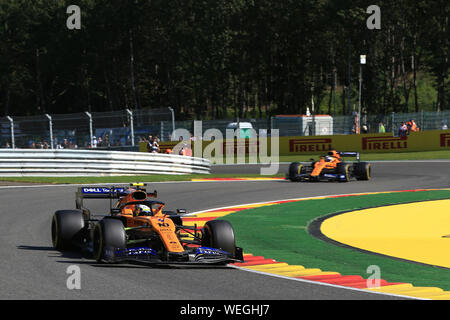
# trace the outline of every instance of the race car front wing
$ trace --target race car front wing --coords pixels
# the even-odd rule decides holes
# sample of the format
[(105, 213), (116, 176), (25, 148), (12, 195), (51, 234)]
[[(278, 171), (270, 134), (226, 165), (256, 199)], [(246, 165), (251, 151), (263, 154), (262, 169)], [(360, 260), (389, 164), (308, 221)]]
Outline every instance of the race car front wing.
[(169, 252), (165, 258), (160, 257), (158, 253), (154, 249), (147, 247), (140, 247), (138, 248), (128, 248), (124, 249), (110, 248), (105, 248), (104, 256), (104, 260), (109, 263), (126, 262), (131, 262), (133, 261), (154, 264), (219, 264), (231, 262), (243, 262), (243, 252), (242, 248), (238, 247), (235, 248), (235, 254), (219, 249), (206, 247), (201, 247), (195, 248), (195, 251), (179, 253), (174, 254)]

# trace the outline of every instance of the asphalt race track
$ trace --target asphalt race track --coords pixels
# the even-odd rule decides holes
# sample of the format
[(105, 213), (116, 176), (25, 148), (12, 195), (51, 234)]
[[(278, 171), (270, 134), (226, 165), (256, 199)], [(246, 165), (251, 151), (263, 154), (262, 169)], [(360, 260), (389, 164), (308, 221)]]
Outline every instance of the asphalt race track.
[[(266, 299), (399, 299), (390, 296), (279, 278), (228, 268), (193, 267), (159, 268), (131, 265), (99, 265), (77, 254), (62, 254), (52, 248), (50, 233), (51, 216), (55, 210), (75, 208), (75, 186), (39, 186), (31, 185), (25, 188), (16, 186), (0, 186), (0, 201), (1, 205), (0, 230), (2, 242), (0, 248), (0, 299), (204, 299), (250, 299), (255, 300)], [(428, 162), (373, 162), (373, 179), (369, 181), (353, 181), (349, 183), (292, 183), (285, 181), (255, 182), (216, 182), (160, 183), (148, 186), (158, 190), (159, 199), (166, 202), (168, 209), (185, 208), (190, 212), (226, 206), (256, 202), (322, 195), (427, 188), (450, 187), (450, 160)], [(69, 276), (66, 272), (70, 265), (79, 265), (81, 272), (81, 290), (69, 290), (65, 284)], [(242, 166), (215, 166), (212, 171), (218, 173), (231, 172), (235, 173), (258, 172), (258, 165)], [(108, 207), (108, 203), (101, 200), (94, 205), (97, 211)], [(286, 172), (288, 166), (284, 163), (280, 168), (280, 172)]]

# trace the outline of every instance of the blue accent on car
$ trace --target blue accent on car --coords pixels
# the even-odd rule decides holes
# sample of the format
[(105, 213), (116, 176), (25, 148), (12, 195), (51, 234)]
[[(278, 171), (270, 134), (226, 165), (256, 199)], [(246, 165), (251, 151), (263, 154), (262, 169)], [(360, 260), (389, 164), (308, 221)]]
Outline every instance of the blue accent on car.
[(195, 254), (198, 255), (226, 255), (231, 254), (227, 252), (216, 248), (204, 247), (198, 247)]
[(140, 247), (138, 248), (129, 248), (120, 250), (116, 250), (115, 254), (117, 255), (115, 256), (128, 256), (147, 255), (157, 255), (157, 252), (153, 249), (146, 247)]

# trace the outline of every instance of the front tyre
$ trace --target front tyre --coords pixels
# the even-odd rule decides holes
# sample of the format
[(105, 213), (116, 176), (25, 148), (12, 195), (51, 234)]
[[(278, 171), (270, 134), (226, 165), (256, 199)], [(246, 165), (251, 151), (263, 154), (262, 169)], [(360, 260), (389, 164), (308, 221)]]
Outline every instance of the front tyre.
[(339, 182), (349, 182), (350, 180), (350, 164), (342, 163), (338, 163), (337, 168), (337, 172), (339, 175)]
[(110, 261), (114, 258), (115, 250), (120, 249), (126, 249), (126, 236), (124, 226), (121, 220), (115, 219), (110, 219), (106, 218), (97, 223), (94, 230), (93, 239), (93, 254), (94, 258), (97, 262), (106, 261)]
[(301, 180), (301, 174), (304, 173), (305, 168), (304, 167), (301, 163), (297, 162), (294, 162), (290, 164), (289, 169), (289, 179), (294, 182), (302, 181)]
[(235, 237), (234, 231), (232, 225), (228, 221), (224, 220), (211, 220), (206, 223), (202, 233), (203, 235), (201, 243), (203, 247), (204, 246), (223, 250), (230, 253), (234, 256), (236, 252)]
[(365, 162), (361, 162), (356, 164), (355, 163), (354, 173), (355, 171), (355, 176), (357, 180), (370, 180), (371, 176), (371, 167), (370, 163)]

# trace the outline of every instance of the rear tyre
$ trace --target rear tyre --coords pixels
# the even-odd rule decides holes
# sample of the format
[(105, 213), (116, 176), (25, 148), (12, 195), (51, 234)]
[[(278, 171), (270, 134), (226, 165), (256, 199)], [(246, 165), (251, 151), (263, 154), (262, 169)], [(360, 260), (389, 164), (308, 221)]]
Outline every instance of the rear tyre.
[(304, 167), (301, 163), (297, 162), (294, 162), (290, 164), (289, 169), (289, 179), (294, 182), (297, 182), (301, 180), (300, 174), (304, 173), (305, 168)]
[(355, 163), (354, 173), (357, 180), (370, 180), (371, 176), (371, 167), (370, 163), (365, 162)]
[[(337, 168), (337, 172), (339, 175), (339, 182), (349, 182), (350, 180), (350, 165), (345, 163), (338, 163)], [(341, 178), (342, 174), (345, 177)]]
[(81, 242), (81, 234), (84, 227), (84, 223), (83, 214), (81, 210), (59, 210), (54, 213), (52, 220), (51, 229), (52, 244), (55, 248), (60, 251), (69, 250), (74, 248), (77, 241)]
[(219, 249), (226, 251), (230, 253), (234, 256), (236, 251), (235, 240), (235, 236), (234, 231), (232, 225), (228, 221), (224, 220), (211, 220), (206, 223), (203, 230), (203, 235), (201, 243), (203, 247), (204, 246)]
[(124, 226), (120, 220), (116, 219), (103, 219), (98, 223), (97, 223), (94, 230), (93, 241), (93, 252), (94, 258), (98, 262), (112, 260), (114, 256), (114, 250), (126, 248), (126, 236)]

